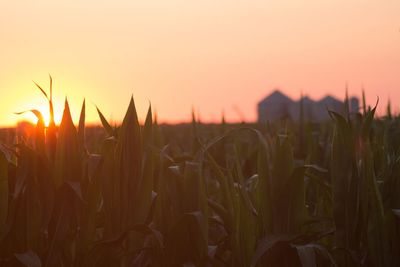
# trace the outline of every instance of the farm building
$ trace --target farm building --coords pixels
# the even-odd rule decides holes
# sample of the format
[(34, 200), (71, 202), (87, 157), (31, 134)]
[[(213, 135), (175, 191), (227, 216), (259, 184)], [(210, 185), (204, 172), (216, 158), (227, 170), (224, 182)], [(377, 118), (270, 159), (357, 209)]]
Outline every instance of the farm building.
[[(290, 119), (294, 121), (298, 121), (300, 117), (301, 105), (303, 105), (303, 112), (305, 120), (316, 122), (323, 122), (329, 120), (330, 118), (328, 111), (329, 110), (335, 111), (342, 114), (344, 110), (344, 103), (341, 101), (329, 95), (317, 101), (305, 96), (295, 101), (278, 90), (276, 90), (258, 103), (258, 122), (274, 121), (284, 119)], [(359, 101), (357, 97), (352, 97), (349, 99), (350, 105), (350, 112), (357, 112), (359, 109)]]

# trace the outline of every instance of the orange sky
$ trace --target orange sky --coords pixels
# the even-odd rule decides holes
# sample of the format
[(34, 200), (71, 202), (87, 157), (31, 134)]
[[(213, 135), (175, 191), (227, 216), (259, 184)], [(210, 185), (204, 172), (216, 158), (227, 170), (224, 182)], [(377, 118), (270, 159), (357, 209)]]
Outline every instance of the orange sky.
[[(328, 93), (338, 97), (343, 97), (346, 81), (351, 94), (359, 94), (363, 83), (371, 104), (380, 95), (382, 108), (390, 95), (393, 106), (397, 108), (400, 97), (400, 0), (341, 1), (304, 1), (179, 1), (175, 0), (143, 1), (83, 1), (17, 0), (0, 2), (0, 91), (1, 95), (0, 125), (13, 125), (18, 118), (13, 112), (34, 108), (44, 109), (46, 102), (32, 84), (32, 79), (47, 88), (49, 72), (54, 78), (56, 104), (62, 104), (64, 97), (68, 96), (74, 117), (77, 118), (82, 100), (86, 96), (89, 122), (98, 122), (94, 104), (98, 105), (107, 117), (116, 120), (121, 119), (127, 107), (130, 95), (134, 95), (140, 117), (144, 117), (149, 101), (156, 110), (161, 121), (189, 120), (192, 106), (199, 111), (203, 120), (219, 120), (223, 109), (229, 120), (239, 119), (233, 107), (238, 106), (248, 121), (256, 119), (255, 104), (277, 85), (293, 97), (298, 97), (300, 90), (316, 99)], [(58, 114), (62, 108), (57, 106)]]

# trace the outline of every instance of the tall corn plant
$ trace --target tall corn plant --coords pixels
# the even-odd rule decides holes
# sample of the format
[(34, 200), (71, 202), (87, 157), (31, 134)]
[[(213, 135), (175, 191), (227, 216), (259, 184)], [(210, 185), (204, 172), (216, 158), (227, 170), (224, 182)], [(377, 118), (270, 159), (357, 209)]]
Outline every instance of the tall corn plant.
[(167, 145), (160, 152), (157, 193), (157, 198), (155, 202), (153, 221), (155, 227), (160, 230), (165, 239), (165, 244), (164, 253), (154, 266), (178, 266), (194, 264), (196, 266), (207, 266), (209, 263), (208, 255), (209, 255), (208, 237), (209, 233), (208, 226), (208, 217), (207, 194), (206, 185), (202, 171), (200, 162), (193, 158), (180, 157), (176, 158), (169, 154)]
[[(35, 110), (29, 111), (38, 117), (38, 121), (30, 140), (22, 141), (16, 145), (16, 151), (12, 152), (16, 154), (17, 158), (15, 162), (8, 161), (8, 187), (10, 194), (8, 198), (8, 210), (5, 228), (0, 243), (2, 254), (5, 258), (10, 257), (5, 262), (11, 262), (15, 261), (21, 257), (27, 257), (31, 256), (35, 261), (40, 261), (38, 254), (44, 258), (48, 250), (49, 232), (54, 200), (54, 182), (52, 178), (52, 170), (46, 148), (48, 144), (48, 140), (45, 133), (46, 131), (43, 118), (39, 111)], [(19, 254), (14, 254), (16, 258), (10, 256), (14, 252)], [(46, 95), (44, 91), (39, 87), (40, 90)]]
[(92, 259), (87, 260), (88, 264), (101, 264), (125, 265), (134, 260), (143, 247), (146, 240), (145, 236), (152, 233), (159, 237), (148, 225), (150, 218), (150, 213), (155, 195), (153, 191), (154, 177), (154, 154), (151, 148), (154, 140), (151, 107), (149, 109), (143, 129), (139, 124), (134, 102), (132, 97), (121, 127), (113, 129), (98, 109), (99, 115), (105, 129), (109, 136), (103, 142), (101, 153), (102, 160), (99, 169), (99, 178), (103, 208), (104, 228), (103, 237), (90, 252)]
[(2, 239), (5, 229), (8, 212), (8, 202), (9, 194), (8, 187), (9, 189), (8, 180), (8, 161), (3, 151), (1, 151), (0, 154), (0, 208), (0, 238)]
[[(305, 181), (306, 177), (312, 177), (321, 183), (320, 175), (325, 171), (316, 165), (304, 165), (300, 162), (296, 162), (293, 156), (293, 149), (288, 135), (280, 135), (275, 138), (275, 143), (268, 146), (268, 144), (260, 145), (258, 153), (258, 180), (257, 197), (258, 201), (257, 206), (261, 211), (261, 224), (259, 236), (263, 238), (258, 241), (258, 246), (253, 258), (253, 266), (259, 261), (260, 267), (263, 264), (269, 264), (283, 266), (292, 266), (300, 264), (304, 266), (309, 264), (313, 265), (320, 261), (324, 261), (329, 263), (334, 264), (334, 260), (326, 247), (322, 244), (318, 243), (320, 239), (330, 234), (332, 231), (329, 226), (320, 228), (314, 228), (306, 227), (306, 222), (311, 219), (306, 206), (306, 186)], [(266, 152), (272, 148), (275, 152), (270, 155)]]
[(387, 237), (385, 232), (383, 204), (381, 194), (378, 188), (374, 165), (374, 160), (371, 148), (370, 134), (375, 108), (366, 113), (364, 117), (351, 121), (334, 112), (330, 112), (336, 123), (333, 139), (331, 165), (331, 172), (333, 192), (333, 214), (336, 228), (335, 235), (335, 242), (339, 263), (343, 266), (365, 265), (378, 266), (387, 266)]
[(84, 123), (84, 104), (82, 110), (79, 128), (77, 131), (72, 121), (68, 103), (66, 100), (62, 121), (58, 130), (55, 126), (52, 102), (52, 80), (50, 80), (50, 98), (41, 87), (37, 85), (49, 101), (50, 117), (50, 125), (46, 128), (41, 114), (36, 110), (31, 111), (37, 116), (38, 121), (31, 139), (16, 145), (16, 152), (17, 159), (15, 163), (8, 160), (7, 166), (8, 172), (8, 188), (11, 193), (3, 204), (8, 202), (7, 213), (1, 214), (6, 216), (5, 225), (2, 225), (1, 252), (6, 265), (13, 265), (19, 262), (31, 266), (52, 266), (62, 264), (76, 264), (88, 250), (89, 246), (94, 240), (93, 230), (88, 230), (88, 225), (93, 225), (94, 215), (93, 208), (98, 199), (92, 197), (94, 188), (88, 177), (94, 172), (88, 166), (93, 164), (93, 157), (86, 152), (83, 139)]
[[(259, 132), (255, 130), (242, 129), (232, 131), (217, 139), (205, 148), (206, 162), (217, 180), (218, 196), (209, 196), (209, 204), (215, 214), (217, 220), (222, 221), (226, 231), (226, 240), (218, 245), (218, 257), (223, 259), (229, 266), (262, 266), (266, 264), (284, 266), (292, 266), (308, 260), (315, 261), (318, 253), (332, 260), (330, 255), (326, 248), (318, 244), (312, 244), (325, 234), (323, 233), (306, 233), (302, 227), (306, 220), (304, 178), (305, 170), (314, 166), (295, 166), (291, 146), (287, 136), (281, 136), (277, 139), (274, 152), (270, 151), (273, 144), (269, 144)], [(256, 160), (253, 169), (256, 173), (250, 177), (244, 177), (241, 160), (245, 156), (234, 146), (233, 159), (232, 163), (225, 166), (220, 166), (211, 153), (211, 148), (233, 136), (240, 137), (243, 141), (246, 131), (250, 132), (257, 141), (252, 154), (256, 154)], [(224, 251), (231, 251), (231, 257), (224, 259)]]

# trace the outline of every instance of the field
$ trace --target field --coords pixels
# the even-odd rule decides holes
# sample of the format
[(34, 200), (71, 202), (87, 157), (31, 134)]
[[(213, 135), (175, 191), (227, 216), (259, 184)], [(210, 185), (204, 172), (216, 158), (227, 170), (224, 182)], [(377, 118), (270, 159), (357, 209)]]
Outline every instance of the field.
[[(52, 120), (47, 128), (40, 113), (32, 111), (38, 118), (38, 123), (28, 133), (17, 135), (13, 129), (3, 131), (1, 137), (4, 142), (0, 147), (0, 266), (233, 266), (237, 267), (260, 266), (400, 266), (400, 235), (399, 231), (400, 203), (400, 120), (391, 114), (390, 109), (385, 117), (375, 118), (375, 108), (364, 107), (358, 114), (349, 114), (345, 105), (342, 114), (331, 112), (332, 121), (322, 124), (314, 124), (300, 119), (299, 123), (283, 121), (266, 124), (226, 124), (222, 118), (221, 124), (205, 125), (193, 118), (192, 123), (172, 126), (157, 124), (150, 107), (144, 124), (140, 126), (133, 99), (119, 128), (110, 125), (98, 109), (102, 127), (85, 129), (85, 102), (83, 105), (78, 125), (74, 126), (66, 101), (62, 122), (57, 127)], [(53, 108), (49, 98), (50, 114)]]

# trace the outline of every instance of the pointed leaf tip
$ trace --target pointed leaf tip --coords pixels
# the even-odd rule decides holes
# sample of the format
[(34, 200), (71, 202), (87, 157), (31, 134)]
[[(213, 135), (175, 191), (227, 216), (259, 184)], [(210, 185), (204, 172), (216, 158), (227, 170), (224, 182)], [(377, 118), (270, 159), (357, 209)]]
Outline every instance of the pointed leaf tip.
[(33, 82), (38, 88), (46, 98), (48, 101), (49, 99), (47, 94), (41, 86), (34, 81)]
[(104, 116), (97, 106), (96, 107), (97, 111), (100, 118), (101, 124), (102, 122), (103, 127), (109, 135), (109, 136), (113, 136), (114, 135), (114, 131), (113, 129)]

